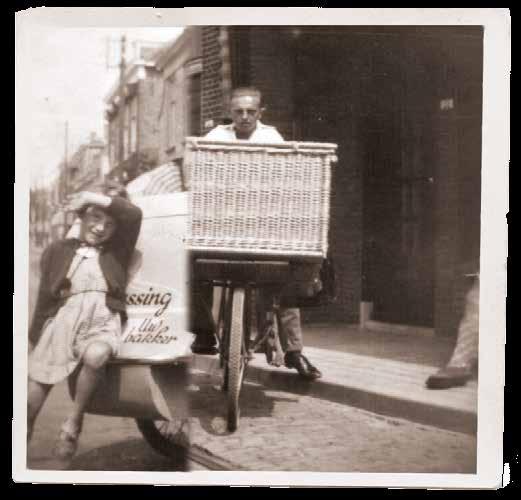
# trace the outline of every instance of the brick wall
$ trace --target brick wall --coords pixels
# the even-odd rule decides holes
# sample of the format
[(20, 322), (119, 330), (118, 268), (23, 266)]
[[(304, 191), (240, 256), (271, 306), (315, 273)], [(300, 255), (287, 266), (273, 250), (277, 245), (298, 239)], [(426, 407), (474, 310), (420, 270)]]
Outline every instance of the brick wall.
[[(221, 55), (221, 51), (219, 41), (220, 27), (216, 26), (206, 26), (201, 29), (202, 43), (203, 71), (201, 86), (201, 130), (205, 133), (222, 121), (225, 112), (223, 100), (222, 79), (221, 70), (222, 66)], [(213, 121), (213, 125), (205, 126), (208, 121)]]
[(198, 92), (196, 97), (197, 103), (192, 102), (192, 97), (196, 75), (201, 72), (201, 27), (197, 26), (187, 27), (183, 33), (158, 61), (158, 66), (161, 72), (161, 77), (158, 83), (159, 92), (162, 96), (162, 102), (159, 113), (158, 125), (159, 131), (159, 163), (164, 164), (171, 161), (181, 161), (184, 154), (184, 145), (185, 137), (192, 135), (200, 135), (200, 115), (197, 116), (197, 124), (192, 127), (192, 119), (194, 110), (199, 108), (201, 99)]
[(435, 287), (435, 322), (436, 332), (441, 335), (453, 335), (457, 326), (458, 307), (456, 301), (455, 275), (458, 263), (458, 251), (460, 244), (459, 236), (457, 170), (458, 164), (456, 155), (457, 147), (455, 143), (457, 136), (455, 128), (456, 122), (451, 116), (452, 112), (448, 111), (445, 115), (440, 115), (438, 134), (438, 155), (436, 178), (436, 206), (437, 210), (436, 225), (436, 241), (435, 246), (436, 264)]
[(293, 83), (292, 60), (290, 42), (287, 35), (279, 28), (263, 27), (256, 27), (251, 30), (249, 41), (249, 53), (250, 83), (260, 89), (263, 94), (263, 106), (266, 108), (262, 119), (265, 123), (275, 125), (285, 139), (290, 140), (294, 139), (292, 126), (293, 120), (293, 108), (292, 89)]
[(440, 48), (445, 56), (444, 78), (439, 81), (440, 99), (453, 99), (449, 109), (440, 110), (436, 133), (438, 154), (436, 178), (436, 219), (437, 229), (436, 240), (435, 323), (436, 333), (443, 336), (455, 336), (463, 313), (465, 294), (469, 286), (469, 280), (462, 275), (470, 270), (476, 271), (479, 260), (480, 236), (481, 150), (481, 94), (482, 52), (481, 38), (478, 32), (471, 37), (444, 41)]
[[(334, 167), (332, 187), (330, 233), (330, 251), (335, 264), (338, 294), (337, 302), (328, 306), (303, 310), (304, 321), (332, 321), (357, 322), (361, 292), (361, 242), (362, 238), (360, 164), (356, 146), (358, 131), (356, 121), (347, 118), (356, 100), (350, 74), (350, 64), (347, 60), (340, 66), (336, 63), (337, 72), (330, 72), (329, 92), (313, 92), (310, 88), (314, 67), (323, 53), (315, 48), (314, 59), (297, 61), (299, 46), (306, 42), (292, 38), (290, 30), (270, 27), (255, 27), (250, 30), (249, 56), (250, 74), (249, 83), (257, 87), (263, 92), (265, 111), (263, 122), (274, 125), (287, 140), (300, 140), (334, 142), (339, 145), (338, 155), (339, 161)], [(304, 102), (300, 109), (295, 108), (299, 101), (298, 86), (303, 84)], [(326, 117), (334, 117), (332, 127), (326, 125)], [(307, 41), (313, 46), (318, 42), (318, 38), (311, 38)], [(334, 80), (341, 75), (345, 85)], [(317, 81), (318, 87), (324, 82)]]

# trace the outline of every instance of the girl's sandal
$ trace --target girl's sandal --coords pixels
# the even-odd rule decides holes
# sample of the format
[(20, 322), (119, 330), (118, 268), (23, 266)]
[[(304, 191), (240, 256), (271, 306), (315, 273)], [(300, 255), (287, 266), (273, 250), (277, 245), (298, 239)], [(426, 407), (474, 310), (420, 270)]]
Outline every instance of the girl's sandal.
[(70, 423), (66, 422), (62, 425), (59, 436), (58, 441), (55, 448), (54, 453), (58, 458), (65, 460), (71, 459), (75, 454), (77, 450), (78, 445), (78, 441), (81, 430), (81, 428), (72, 429), (69, 424)]

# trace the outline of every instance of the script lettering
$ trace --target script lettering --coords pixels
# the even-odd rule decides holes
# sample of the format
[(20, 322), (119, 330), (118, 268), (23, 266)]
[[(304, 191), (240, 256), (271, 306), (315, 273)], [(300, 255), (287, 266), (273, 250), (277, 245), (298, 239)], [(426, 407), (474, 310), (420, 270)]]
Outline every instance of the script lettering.
[(141, 320), (138, 326), (131, 327), (124, 339), (124, 343), (137, 343), (146, 344), (150, 343), (159, 344), (167, 344), (178, 339), (171, 331), (171, 326), (167, 325), (163, 317), (169, 306), (172, 300), (172, 293), (168, 292), (156, 292), (151, 286), (147, 292), (127, 294), (126, 301), (127, 305), (134, 306), (143, 306), (147, 307), (154, 306), (159, 306), (155, 310)]

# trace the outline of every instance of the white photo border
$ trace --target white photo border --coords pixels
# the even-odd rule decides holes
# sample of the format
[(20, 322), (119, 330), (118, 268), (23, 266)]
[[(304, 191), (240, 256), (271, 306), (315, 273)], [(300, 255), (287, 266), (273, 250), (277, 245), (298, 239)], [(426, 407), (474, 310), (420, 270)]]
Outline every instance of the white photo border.
[[(16, 13), (16, 127), (15, 238), (15, 291), (13, 303), (14, 330), (13, 355), (13, 478), (15, 482), (52, 483), (218, 485), (282, 485), (406, 487), (419, 488), (501, 488), (503, 470), (502, 455), (504, 364), (506, 284), (508, 188), (511, 37), (510, 15), (507, 9), (431, 9), (427, 8), (397, 9), (247, 8), (194, 8), (172, 9), (132, 8), (39, 8)], [(195, 25), (284, 25), (299, 24), (328, 25), (484, 25), (484, 55), (482, 157), (480, 345), (478, 407), (477, 474), (318, 473), (310, 472), (129, 472), (44, 471), (26, 469), (26, 392), (28, 315), (27, 310), (29, 247), (29, 168), (30, 152), (24, 146), (24, 128), (29, 115), (23, 104), (23, 93), (28, 90), (26, 33), (37, 28), (42, 30), (70, 27), (165, 27)]]

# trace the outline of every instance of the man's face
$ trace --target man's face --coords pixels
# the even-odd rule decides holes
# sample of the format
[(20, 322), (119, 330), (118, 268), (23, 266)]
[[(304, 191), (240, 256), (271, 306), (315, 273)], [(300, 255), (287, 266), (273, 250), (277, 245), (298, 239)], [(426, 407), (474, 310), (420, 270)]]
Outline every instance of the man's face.
[(231, 113), (236, 132), (237, 137), (241, 139), (245, 139), (249, 138), (255, 129), (258, 121), (261, 117), (262, 111), (260, 107), (260, 100), (258, 96), (254, 95), (242, 95), (234, 97), (231, 101)]
[(89, 206), (86, 210), (82, 218), (80, 234), (80, 239), (91, 245), (99, 245), (109, 240), (116, 230), (116, 222), (113, 217), (104, 212), (103, 210), (95, 206)]

